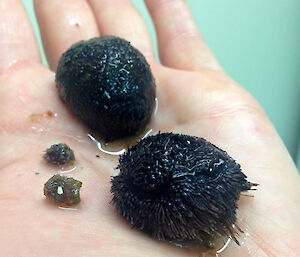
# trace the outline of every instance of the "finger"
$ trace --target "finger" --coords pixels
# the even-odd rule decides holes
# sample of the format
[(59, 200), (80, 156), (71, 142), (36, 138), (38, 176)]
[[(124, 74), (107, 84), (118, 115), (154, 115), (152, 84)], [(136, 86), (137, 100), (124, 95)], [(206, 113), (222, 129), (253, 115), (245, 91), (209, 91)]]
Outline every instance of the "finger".
[(200, 33), (189, 9), (185, 1), (183, 0), (145, 0), (145, 2), (152, 18), (156, 29), (158, 39), (159, 53), (162, 64), (175, 68), (189, 70), (195, 70), (205, 68), (215, 69), (219, 70), (221, 68), (216, 59), (205, 43)]
[(92, 6), (95, 16), (97, 20), (99, 29), (103, 35), (113, 35), (118, 36), (125, 39), (129, 41), (144, 54), (149, 61), (154, 60), (154, 53), (152, 44), (151, 39), (149, 35), (148, 30), (142, 18), (130, 0), (89, 0), (91, 6)]
[(82, 0), (71, 0), (67, 1), (55, 0), (35, 0), (35, 9), (40, 28), (45, 51), (49, 64), (52, 70), (56, 70), (57, 63), (62, 53), (64, 52), (74, 43), (81, 40), (85, 40), (99, 35), (97, 25), (92, 12), (86, 1)]
[(40, 55), (39, 50), (34, 33), (24, 7), (21, 1), (17, 0), (2, 0), (0, 3), (0, 65), (0, 71), (4, 70), (10, 66), (14, 63), (27, 60), (32, 61), (40, 61)]

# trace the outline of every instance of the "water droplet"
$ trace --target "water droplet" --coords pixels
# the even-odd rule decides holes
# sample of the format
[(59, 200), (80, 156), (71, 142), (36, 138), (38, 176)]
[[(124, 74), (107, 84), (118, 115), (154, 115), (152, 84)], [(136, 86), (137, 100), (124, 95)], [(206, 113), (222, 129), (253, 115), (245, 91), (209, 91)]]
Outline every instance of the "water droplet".
[(13, 60), (10, 62), (9, 62), (8, 66), (10, 67), (17, 63), (18, 61), (19, 60), (15, 59)]
[(106, 154), (112, 155), (116, 156), (114, 155), (121, 155), (125, 153), (127, 151), (124, 148), (120, 150), (116, 151), (110, 151), (103, 149), (103, 148), (100, 141), (99, 141), (94, 137), (90, 134), (88, 134), (88, 136), (96, 145), (98, 149), (102, 152)]
[(143, 139), (150, 135), (153, 130), (153, 128), (152, 128), (150, 129), (149, 129), (141, 139)]
[(159, 103), (158, 98), (155, 98), (155, 105), (153, 113), (153, 116), (156, 116), (158, 111)]
[(31, 129), (39, 133), (44, 133), (48, 132), (48, 130), (41, 126), (31, 126)]
[(73, 211), (77, 211), (78, 209), (77, 208), (65, 207), (59, 206), (58, 208), (62, 210)]
[(73, 171), (78, 167), (76, 166), (70, 168), (70, 166), (65, 166), (67, 167), (63, 166), (59, 172), (61, 174), (68, 173)]
[(70, 17), (69, 19), (69, 23), (72, 27), (73, 26), (79, 27), (81, 24), (81, 23), (78, 19), (74, 17)]
[(218, 254), (222, 253), (228, 246), (232, 240), (230, 236), (226, 242), (223, 247), (216, 251), (216, 256), (220, 256)]

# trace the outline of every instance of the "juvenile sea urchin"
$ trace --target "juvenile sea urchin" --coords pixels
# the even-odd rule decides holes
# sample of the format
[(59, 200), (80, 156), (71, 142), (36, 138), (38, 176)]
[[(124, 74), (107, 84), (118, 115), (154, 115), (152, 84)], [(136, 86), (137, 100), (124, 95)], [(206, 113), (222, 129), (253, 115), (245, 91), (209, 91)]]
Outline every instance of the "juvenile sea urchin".
[(75, 156), (73, 150), (67, 145), (63, 143), (58, 143), (60, 144), (54, 144), (49, 147), (51, 148), (46, 149), (45, 153), (43, 156), (44, 160), (46, 160), (46, 162), (57, 165), (66, 165), (66, 164), (70, 165), (74, 163), (75, 161)]
[(111, 191), (113, 195), (112, 201), (120, 214), (126, 218), (134, 227), (145, 232), (158, 239), (180, 243), (193, 242), (207, 247), (212, 246), (212, 240), (217, 236), (230, 236), (238, 243), (233, 225), (236, 221), (237, 202), (242, 191), (250, 190), (255, 185), (247, 181), (238, 164), (224, 151), (203, 139), (191, 136), (169, 133), (161, 133), (144, 139), (134, 146), (124, 155), (120, 157), (119, 164), (120, 174), (112, 179)]
[(61, 206), (71, 206), (79, 203), (80, 201), (80, 189), (82, 185), (82, 182), (75, 179), (71, 177), (63, 176), (57, 174), (53, 176), (44, 184), (44, 195), (50, 200)]

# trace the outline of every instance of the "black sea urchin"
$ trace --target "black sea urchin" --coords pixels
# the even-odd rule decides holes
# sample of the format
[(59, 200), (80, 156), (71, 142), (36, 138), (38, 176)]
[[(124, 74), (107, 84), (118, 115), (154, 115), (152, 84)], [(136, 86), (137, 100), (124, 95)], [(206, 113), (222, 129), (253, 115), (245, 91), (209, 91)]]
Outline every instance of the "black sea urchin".
[(242, 191), (250, 190), (255, 185), (247, 181), (238, 164), (224, 151), (203, 139), (191, 136), (168, 133), (161, 133), (144, 139), (134, 146), (124, 155), (120, 157), (119, 164), (120, 174), (112, 179), (111, 191), (113, 195), (112, 201), (120, 214), (126, 218), (134, 227), (145, 232), (158, 239), (182, 243), (196, 241), (199, 245), (212, 246), (212, 240), (217, 236), (230, 236), (237, 242), (233, 225), (236, 221), (237, 202)]
[(126, 40), (112, 36), (104, 36), (76, 43), (63, 54), (59, 61), (56, 74), (56, 84), (61, 98), (67, 104), (74, 114), (92, 129), (99, 133), (101, 138), (108, 141), (129, 136), (136, 134), (145, 128), (151, 117), (155, 101), (155, 83), (148, 63), (143, 55)]

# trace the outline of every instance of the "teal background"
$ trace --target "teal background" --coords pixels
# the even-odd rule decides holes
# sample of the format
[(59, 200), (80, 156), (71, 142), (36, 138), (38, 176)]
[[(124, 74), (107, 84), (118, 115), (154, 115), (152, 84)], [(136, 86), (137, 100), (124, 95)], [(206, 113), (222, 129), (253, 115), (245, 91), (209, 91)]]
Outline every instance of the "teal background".
[[(300, 40), (300, 0), (294, 0), (208, 0), (187, 0), (199, 28), (208, 44), (228, 74), (250, 91), (263, 107), (276, 128), (295, 161), (298, 159), (298, 165), (300, 165)], [(155, 31), (149, 15), (142, 0), (133, 1), (144, 17), (149, 28), (153, 41), (156, 42)], [(41, 47), (38, 27), (34, 14), (32, 0), (23, 0), (32, 21)], [(45, 57), (42, 58), (46, 64)]]

